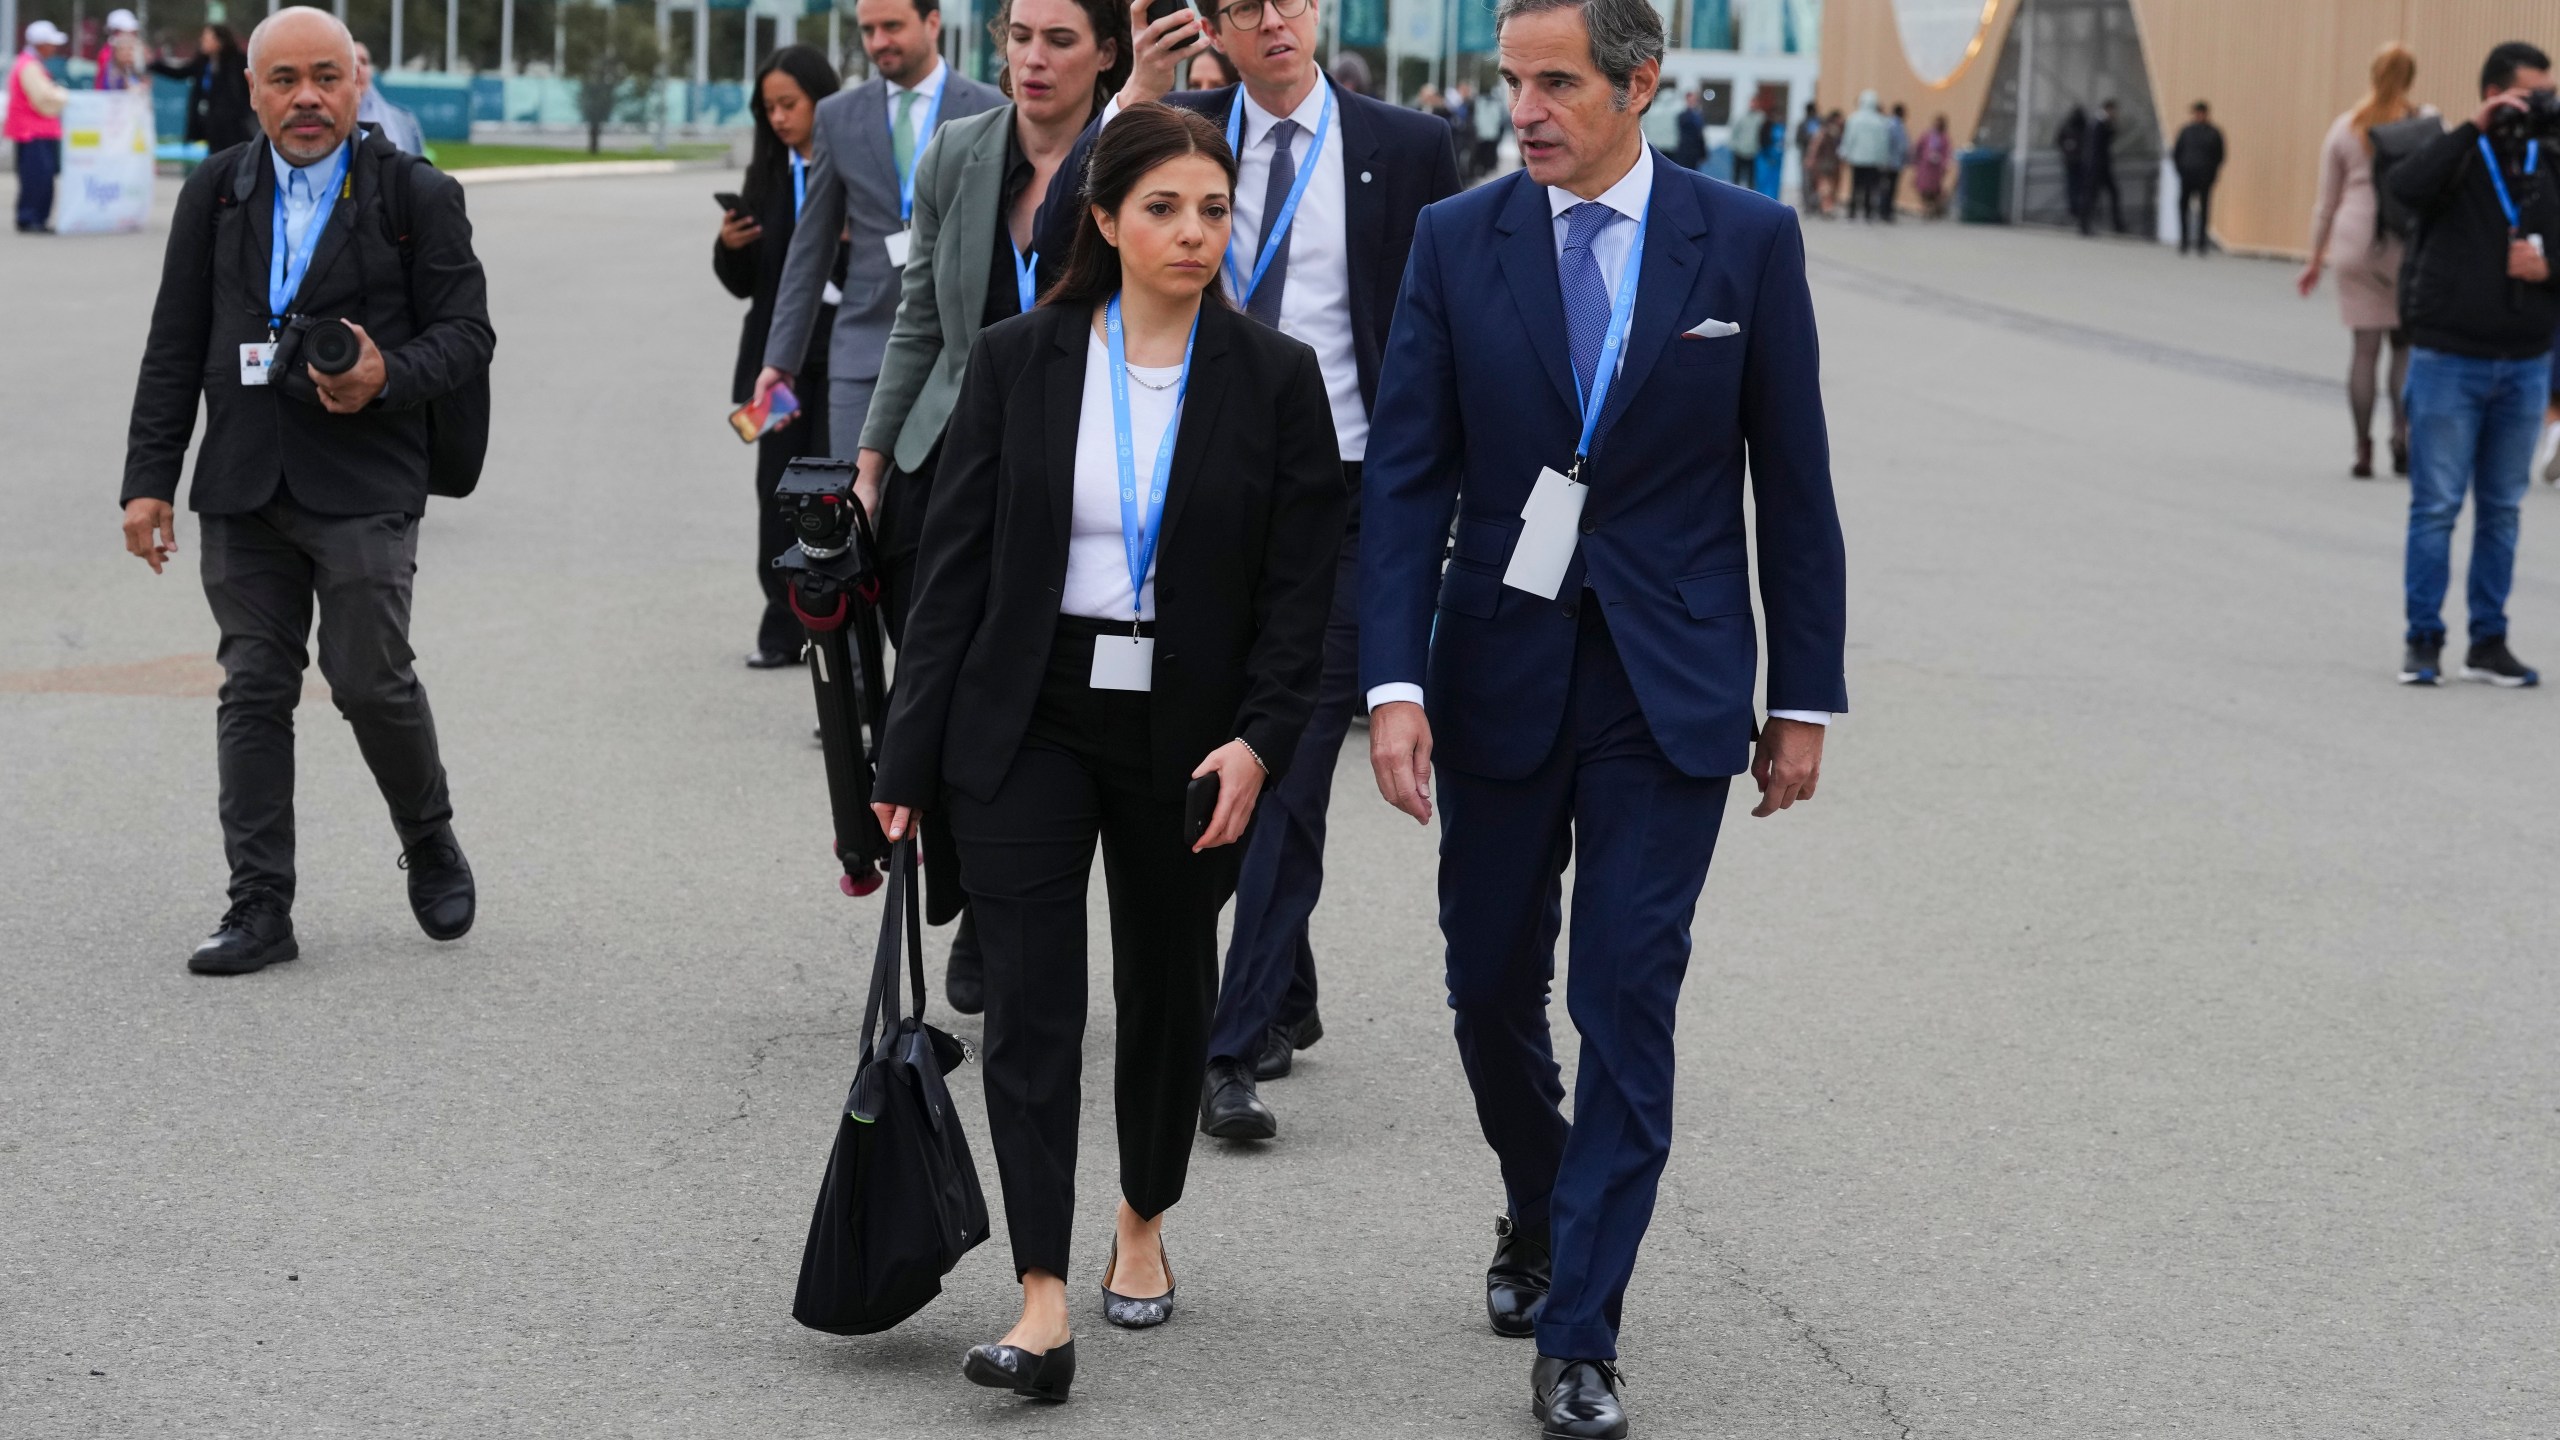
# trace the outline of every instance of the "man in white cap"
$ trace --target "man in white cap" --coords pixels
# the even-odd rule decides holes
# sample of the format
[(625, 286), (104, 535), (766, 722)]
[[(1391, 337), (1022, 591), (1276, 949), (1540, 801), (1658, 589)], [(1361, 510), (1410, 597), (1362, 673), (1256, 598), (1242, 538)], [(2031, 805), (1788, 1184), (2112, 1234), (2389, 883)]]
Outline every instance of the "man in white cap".
[(389, 100), (381, 94), (375, 82), (376, 73), (369, 47), (359, 40), (354, 46), (357, 82), (360, 94), (356, 117), (359, 124), (378, 133), (399, 149), (409, 154), (423, 156), (425, 151), (421, 124), (414, 112)]
[(24, 44), (8, 76), (5, 135), (14, 145), (19, 188), (15, 212), (15, 228), (21, 234), (49, 232), (56, 177), (60, 169), (61, 116), (69, 95), (46, 68), (44, 62), (61, 51), (69, 37), (50, 21), (38, 19), (24, 29)]
[(105, 21), (106, 39), (96, 58), (97, 67), (94, 88), (103, 91), (119, 91), (147, 87), (145, 59), (142, 52), (139, 21), (130, 9), (118, 8), (110, 11)]

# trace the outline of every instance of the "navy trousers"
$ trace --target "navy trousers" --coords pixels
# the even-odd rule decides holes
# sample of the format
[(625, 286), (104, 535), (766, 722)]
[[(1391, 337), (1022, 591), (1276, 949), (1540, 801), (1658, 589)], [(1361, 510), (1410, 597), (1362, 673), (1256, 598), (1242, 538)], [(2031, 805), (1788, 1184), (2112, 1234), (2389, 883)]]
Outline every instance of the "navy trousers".
[[(1497, 1156), (1514, 1220), (1551, 1228), (1553, 1283), (1536, 1328), (1539, 1352), (1559, 1358), (1614, 1359), (1623, 1296), (1652, 1211), (1671, 1140), (1676, 1008), (1690, 950), (1689, 926), (1714, 851), (1730, 777), (1689, 777), (1666, 760), (1646, 722), (1593, 593), (1583, 593), (1571, 693), (1552, 753), (1527, 777), (1500, 780), (1439, 768), (1442, 833), (1439, 893), (1456, 1038), (1484, 1135)], [(1566, 1005), (1582, 1041), (1572, 1124), (1562, 1116), (1563, 1089), (1545, 1012), (1553, 978), (1562, 869), (1577, 854)]]
[(1351, 719), (1359, 706), (1359, 465), (1344, 466), (1352, 500), (1340, 553), (1315, 711), (1280, 783), (1262, 795), (1241, 863), (1232, 929), (1210, 1041), (1211, 1057), (1250, 1061), (1274, 1025), (1295, 1025), (1317, 1007), (1317, 980), (1307, 927), (1321, 895), (1327, 817), (1336, 766)]
[(15, 228), (21, 231), (35, 230), (49, 223), (54, 206), (56, 179), (60, 169), (61, 139), (54, 138), (17, 142), (15, 148), (18, 189), (15, 211)]

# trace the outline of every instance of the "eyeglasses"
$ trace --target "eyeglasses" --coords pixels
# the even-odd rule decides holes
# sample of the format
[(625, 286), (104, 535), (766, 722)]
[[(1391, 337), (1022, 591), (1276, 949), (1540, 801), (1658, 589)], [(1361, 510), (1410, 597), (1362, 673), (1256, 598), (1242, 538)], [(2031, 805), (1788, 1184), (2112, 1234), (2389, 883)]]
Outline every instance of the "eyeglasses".
[(1266, 4), (1284, 19), (1293, 19), (1306, 13), (1314, 0), (1239, 0), (1216, 11), (1222, 23), (1232, 25), (1241, 30), (1257, 29), (1263, 22)]

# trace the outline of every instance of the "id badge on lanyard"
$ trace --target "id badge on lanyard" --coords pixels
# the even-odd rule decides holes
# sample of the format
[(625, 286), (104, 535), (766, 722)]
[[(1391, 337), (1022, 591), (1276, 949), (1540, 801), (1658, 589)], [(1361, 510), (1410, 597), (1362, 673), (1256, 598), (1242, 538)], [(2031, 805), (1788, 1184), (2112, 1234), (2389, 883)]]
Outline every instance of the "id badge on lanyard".
[(1522, 527), (1503, 577), (1504, 584), (1547, 600), (1556, 599), (1579, 543), (1579, 522), (1589, 491), (1583, 473), (1614, 381), (1630, 323), (1649, 222), (1649, 200), (1626, 257), (1588, 395), (1576, 394), (1582, 409), (1582, 423), (1570, 476), (1542, 466), (1522, 514)]
[(1147, 691), (1152, 689), (1154, 637), (1137, 634), (1145, 583), (1156, 553), (1198, 325), (1195, 315), (1175, 393), (1174, 408), (1155, 454), (1150, 483), (1142, 504), (1137, 482), (1124, 336), (1119, 298), (1116, 294), (1106, 306), (1105, 327), (1109, 358), (1124, 551), (1132, 589), (1133, 628), (1128, 636), (1097, 635), (1089, 683), (1095, 689)]

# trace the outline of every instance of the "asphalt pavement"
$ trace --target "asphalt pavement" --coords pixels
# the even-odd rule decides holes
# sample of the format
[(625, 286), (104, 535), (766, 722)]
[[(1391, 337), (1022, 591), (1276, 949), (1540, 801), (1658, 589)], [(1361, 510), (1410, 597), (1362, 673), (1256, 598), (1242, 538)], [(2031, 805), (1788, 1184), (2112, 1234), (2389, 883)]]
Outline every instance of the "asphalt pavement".
[[(752, 460), (722, 425), (740, 311), (710, 275), (717, 171), (475, 187), (498, 336), (496, 437), (482, 494), (427, 516), (414, 630), (483, 904), (470, 937), (438, 947), (411, 923), (382, 807), (315, 675), (302, 713), (300, 961), (232, 982), (181, 972), (223, 906), (214, 800), (212, 639), (188, 518), (168, 576), (122, 555), (114, 508), (126, 411), (174, 188), (148, 234), (0, 245), (0, 1313), (0, 1436), (1529, 1436), (1526, 1347), (1485, 1330), (1479, 1280), (1501, 1195), (1450, 1045), (1430, 887), (1434, 837), (1376, 801), (1355, 733), (1337, 778), (1332, 887), (1314, 924), (1328, 1036), (1267, 1092), (1283, 1135), (1259, 1148), (1203, 1141), (1168, 1231), (1181, 1309), (1162, 1331), (1114, 1332), (1093, 1298), (1113, 1199), (1106, 1000), (1088, 1023), (1074, 1402), (1038, 1410), (960, 1380), (961, 1351), (1004, 1330), (1015, 1304), (1002, 1231), (953, 1274), (944, 1298), (889, 1335), (841, 1340), (790, 1321), (798, 1252), (845, 1083), (877, 904), (836, 895), (805, 675), (752, 673)], [(2350, 482), (2335, 307), (2293, 297), (2287, 267), (2060, 236), (1906, 223), (1887, 232), (1816, 223), (1810, 241), (1852, 578), (1850, 692), (1817, 801), (1761, 822), (1738, 795), (1702, 906), (1681, 1029), (1680, 1136), (1625, 1313), (1625, 1368), (1638, 1436), (1817, 1438), (2560, 1436), (2560, 968), (2552, 965), (2560, 807), (2551, 694), (2396, 687), (2403, 484)], [(2513, 639), (2526, 660), (2560, 666), (2560, 498), (2539, 487), (2526, 506)], [(954, 1076), (992, 1193), (975, 1066)]]

